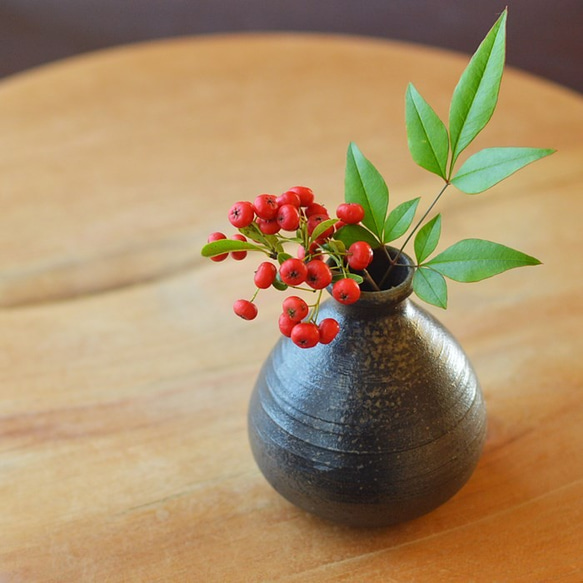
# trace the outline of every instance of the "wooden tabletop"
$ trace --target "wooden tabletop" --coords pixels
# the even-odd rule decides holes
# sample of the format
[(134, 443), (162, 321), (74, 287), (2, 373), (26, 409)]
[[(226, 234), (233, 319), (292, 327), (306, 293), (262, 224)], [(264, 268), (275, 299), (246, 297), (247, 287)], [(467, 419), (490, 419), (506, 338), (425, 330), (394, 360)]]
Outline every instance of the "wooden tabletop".
[(583, 261), (582, 199), (583, 99), (574, 93), (515, 71), (506, 71), (497, 113), (471, 151), (490, 146), (556, 147), (559, 151), (480, 196), (450, 192), (441, 205), (444, 216), (443, 246), (469, 236), (495, 240), (541, 258), (543, 266), (516, 270), (475, 285), (451, 284), (449, 311), (434, 310), (464, 345), (481, 379), (490, 416), (486, 450), (472, 479), (452, 500), (426, 517), (387, 530), (365, 531), (331, 525), (294, 508), (275, 493), (256, 469), (246, 438), (246, 407), (257, 372), (276, 338), (281, 296), (274, 292), (259, 296), (260, 317), (250, 324), (231, 315), (232, 300), (251, 295), (254, 262), (216, 264), (200, 257), (199, 250), (211, 230), (229, 230), (225, 214), (231, 202), (305, 183), (332, 209), (342, 200), (346, 146), (353, 139), (386, 176), (394, 205), (421, 194), (428, 205), (441, 183), (410, 161), (404, 127), (404, 92), (410, 80), (445, 119), (452, 90), (468, 58), (441, 51), (382, 41), (320, 36), (253, 35), (189, 39), (132, 46), (81, 57), (7, 79), (0, 86), (0, 582), (337, 582), (583, 582)]

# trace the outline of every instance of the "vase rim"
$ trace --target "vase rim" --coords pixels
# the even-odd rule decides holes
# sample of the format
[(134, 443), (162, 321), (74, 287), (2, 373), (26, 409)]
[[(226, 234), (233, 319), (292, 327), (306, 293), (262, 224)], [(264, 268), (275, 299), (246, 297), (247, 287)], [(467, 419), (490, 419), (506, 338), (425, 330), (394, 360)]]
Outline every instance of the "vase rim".
[(386, 247), (392, 257), (399, 256), (399, 266), (403, 275), (398, 284), (390, 288), (377, 291), (362, 291), (359, 300), (354, 304), (362, 306), (367, 304), (380, 305), (394, 305), (398, 304), (410, 296), (413, 290), (412, 282), (415, 270), (413, 261), (409, 255), (399, 249), (386, 245)]
[[(335, 300), (338, 306), (353, 309), (361, 307), (384, 308), (392, 308), (398, 305), (410, 296), (413, 291), (413, 278), (415, 270), (415, 264), (408, 254), (396, 248), (389, 245), (384, 245), (391, 257), (399, 256), (398, 270), (402, 272), (402, 276), (395, 286), (377, 291), (362, 290), (359, 299), (354, 303), (349, 305), (340, 303)], [(327, 289), (332, 296), (332, 284)]]

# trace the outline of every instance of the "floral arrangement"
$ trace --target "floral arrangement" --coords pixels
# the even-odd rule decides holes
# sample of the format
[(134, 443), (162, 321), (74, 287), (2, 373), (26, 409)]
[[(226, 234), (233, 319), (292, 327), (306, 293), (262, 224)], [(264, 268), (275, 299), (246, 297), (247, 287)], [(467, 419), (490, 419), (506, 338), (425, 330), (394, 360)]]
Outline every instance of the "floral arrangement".
[[(486, 126), (496, 107), (504, 67), (507, 11), (505, 10), (475, 52), (452, 93), (448, 128), (411, 83), (405, 97), (408, 146), (413, 159), (422, 168), (441, 177), (443, 185), (419, 219), (415, 220), (421, 198), (410, 199), (389, 211), (389, 192), (384, 178), (353, 142), (348, 147), (345, 177), (345, 200), (337, 207), (334, 218), (315, 198), (312, 190), (304, 186), (292, 187), (281, 195), (261, 194), (252, 201), (237, 201), (228, 212), (229, 222), (239, 231), (229, 239), (222, 233), (211, 233), (201, 254), (218, 262), (230, 257), (241, 261), (250, 251), (265, 255), (265, 260), (257, 266), (254, 277), (255, 291), (250, 298), (237, 300), (233, 307), (235, 314), (249, 321), (257, 316), (256, 298), (260, 290), (271, 288), (282, 291), (307, 291), (315, 295), (310, 304), (297, 295), (288, 295), (283, 302), (278, 329), (301, 348), (330, 343), (339, 331), (339, 324), (330, 317), (319, 321), (318, 316), (323, 289), (330, 288), (332, 296), (340, 303), (349, 304), (358, 301), (362, 291), (381, 291), (392, 287), (391, 271), (400, 261), (407, 245), (412, 241), (415, 258), (413, 288), (418, 297), (428, 303), (443, 308), (447, 307), (447, 278), (460, 282), (475, 282), (517, 267), (540, 264), (538, 259), (504, 245), (481, 239), (465, 239), (434, 255), (441, 233), (441, 214), (429, 215), (450, 186), (471, 195), (483, 192), (525, 166), (554, 152), (550, 149), (506, 147), (484, 149), (472, 155), (457, 169), (459, 156)], [(402, 237), (404, 241), (392, 255), (386, 245)], [(382, 270), (370, 268), (375, 262), (385, 266)]]

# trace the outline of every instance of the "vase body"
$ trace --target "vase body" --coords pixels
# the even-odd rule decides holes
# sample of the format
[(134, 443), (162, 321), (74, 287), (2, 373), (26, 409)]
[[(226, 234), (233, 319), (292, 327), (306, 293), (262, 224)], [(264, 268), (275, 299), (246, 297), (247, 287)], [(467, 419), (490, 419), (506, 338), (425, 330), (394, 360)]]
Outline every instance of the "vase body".
[(412, 273), (406, 273), (402, 284), (388, 291), (363, 293), (358, 303), (346, 307), (329, 298), (320, 308), (320, 319), (332, 317), (340, 323), (340, 332), (331, 344), (302, 350), (285, 337), (278, 342), (262, 367), (253, 392), (249, 409), (249, 437), (255, 459), (264, 476), (279, 493), (297, 506), (326, 519), (355, 526), (374, 527), (394, 524), (415, 518), (432, 510), (454, 495), (469, 478), (479, 458), (485, 438), (486, 416), (481, 390), (471, 364), (457, 341), (433, 316), (410, 300)]

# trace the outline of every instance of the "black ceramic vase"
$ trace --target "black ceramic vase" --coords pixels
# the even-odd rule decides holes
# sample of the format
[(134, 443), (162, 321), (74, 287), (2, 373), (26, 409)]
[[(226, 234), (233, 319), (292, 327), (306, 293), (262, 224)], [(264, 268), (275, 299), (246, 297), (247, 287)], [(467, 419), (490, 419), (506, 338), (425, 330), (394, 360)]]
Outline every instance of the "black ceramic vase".
[[(285, 337), (278, 342), (264, 364), (253, 391), (249, 411), (249, 437), (254, 457), (263, 474), (276, 490), (295, 505), (326, 519), (355, 526), (376, 527), (394, 524), (415, 518), (432, 510), (454, 495), (469, 478), (479, 458), (485, 437), (486, 417), (481, 391), (471, 364), (456, 340), (434, 317), (411, 301), (413, 268), (404, 266), (394, 269), (394, 288), (378, 292), (363, 292), (359, 301), (347, 307), (330, 298), (321, 305), (319, 319), (333, 317), (340, 323), (340, 332), (331, 344), (302, 350)], [(411, 266), (410, 259), (403, 255), (402, 261)]]

